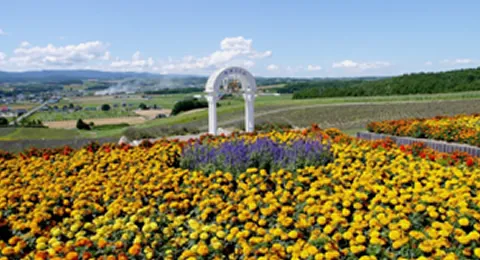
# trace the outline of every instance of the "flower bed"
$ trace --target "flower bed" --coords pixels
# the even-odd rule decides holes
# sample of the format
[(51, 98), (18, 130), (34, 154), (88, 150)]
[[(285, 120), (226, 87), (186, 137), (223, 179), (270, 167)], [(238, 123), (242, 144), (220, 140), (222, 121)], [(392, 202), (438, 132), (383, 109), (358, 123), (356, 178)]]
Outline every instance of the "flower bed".
[(391, 120), (370, 123), (367, 127), (370, 132), (383, 133), (398, 136), (408, 136), (418, 138), (426, 138), (438, 140), (468, 144), (480, 147), (480, 114), (475, 114), (471, 115), (459, 115), (451, 117), (440, 116), (438, 117), (426, 119), (413, 119)]
[[(33, 150), (17, 155), (3, 153), (0, 157), (0, 259), (32, 258), (41, 259), (164, 259), (213, 258), (277, 259), (284, 258), (321, 259), (360, 258), (365, 259), (428, 257), (444, 258), (457, 256), (469, 259), (479, 257), (480, 201), (476, 194), (480, 172), (478, 159), (462, 154), (441, 154), (420, 145), (398, 147), (389, 140), (369, 142), (352, 139), (338, 131), (313, 128), (308, 130), (221, 137), (202, 136), (201, 141), (182, 142), (162, 140), (154, 144), (144, 143), (137, 147), (106, 145), (90, 145), (82, 149)], [(196, 158), (185, 164), (185, 156), (202, 147), (223, 155), (209, 157), (212, 163), (238, 153), (242, 156), (251, 156), (257, 148), (264, 153), (298, 151), (302, 162), (298, 167), (287, 158), (258, 160), (264, 162), (277, 162), (267, 169), (233, 167), (221, 169), (222, 165), (211, 163), (204, 171)], [(316, 160), (299, 151), (316, 151), (329, 161)], [(292, 171), (277, 167), (297, 167)], [(243, 158), (240, 163), (231, 165), (245, 165)]]

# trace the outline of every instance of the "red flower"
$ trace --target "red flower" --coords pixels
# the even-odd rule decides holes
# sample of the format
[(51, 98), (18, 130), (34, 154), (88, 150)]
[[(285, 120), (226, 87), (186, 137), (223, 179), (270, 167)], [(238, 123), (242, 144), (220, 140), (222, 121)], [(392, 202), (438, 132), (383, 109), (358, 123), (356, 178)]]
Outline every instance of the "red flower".
[(469, 167), (473, 166), (474, 165), (474, 161), (472, 157), (469, 157), (466, 161), (466, 165)]

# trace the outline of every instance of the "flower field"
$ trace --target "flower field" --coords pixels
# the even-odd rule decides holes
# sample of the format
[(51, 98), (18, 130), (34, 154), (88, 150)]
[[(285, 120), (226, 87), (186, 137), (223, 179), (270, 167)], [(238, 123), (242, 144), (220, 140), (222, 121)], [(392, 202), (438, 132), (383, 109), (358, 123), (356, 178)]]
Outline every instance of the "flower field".
[(391, 120), (369, 123), (367, 127), (370, 132), (382, 133), (399, 136), (408, 136), (418, 138), (426, 138), (451, 142), (455, 142), (468, 144), (480, 147), (480, 114), (474, 114), (470, 115), (459, 115), (451, 117), (441, 116), (425, 119), (413, 119)]
[(373, 142), (356, 140), (334, 129), (324, 130), (313, 127), (307, 130), (211, 137), (207, 136), (186, 142), (161, 140), (154, 144), (144, 143), (137, 147), (93, 144), (81, 149), (30, 150), (18, 155), (0, 152), (0, 259), (288, 259), (440, 259), (467, 259), (480, 258), (480, 200), (476, 193), (480, 186), (480, 161), (462, 153), (448, 154), (438, 153), (419, 144), (398, 147), (389, 140)]

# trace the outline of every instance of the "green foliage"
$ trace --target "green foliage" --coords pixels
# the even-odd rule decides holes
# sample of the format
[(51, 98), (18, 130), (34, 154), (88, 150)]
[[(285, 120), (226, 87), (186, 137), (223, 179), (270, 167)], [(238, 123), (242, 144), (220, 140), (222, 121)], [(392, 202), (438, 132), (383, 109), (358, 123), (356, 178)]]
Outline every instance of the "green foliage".
[(4, 117), (0, 117), (0, 127), (4, 127), (8, 126), (8, 122), (9, 123), (7, 119)]
[(15, 126), (20, 127), (40, 128), (46, 128), (46, 126), (44, 126), (42, 121), (41, 120), (37, 120), (33, 119), (30, 120), (26, 118), (24, 118), (17, 124), (15, 121)]
[(109, 104), (104, 104), (101, 106), (101, 110), (104, 111), (109, 111), (111, 108)]
[(147, 110), (148, 108), (148, 106), (146, 104), (142, 103), (140, 103), (139, 108), (143, 110)]
[(78, 119), (78, 120), (76, 125), (77, 129), (82, 130), (91, 130), (91, 126), (83, 121), (82, 119)]
[(205, 100), (200, 100), (193, 98), (194, 99), (189, 99), (178, 101), (174, 106), (172, 110), (171, 115), (176, 115), (182, 112), (183, 112), (195, 109), (208, 107), (208, 102)]
[(377, 80), (353, 80), (349, 81), (343, 80), (328, 83), (324, 82), (311, 82), (292, 84), (287, 85), (283, 91), (294, 91), (293, 99), (315, 98), (328, 97), (382, 96), (416, 94), (423, 94), (444, 93), (468, 91), (480, 90), (480, 68), (475, 69), (466, 69), (446, 72), (432, 73), (424, 73), (406, 74), (401, 76)]

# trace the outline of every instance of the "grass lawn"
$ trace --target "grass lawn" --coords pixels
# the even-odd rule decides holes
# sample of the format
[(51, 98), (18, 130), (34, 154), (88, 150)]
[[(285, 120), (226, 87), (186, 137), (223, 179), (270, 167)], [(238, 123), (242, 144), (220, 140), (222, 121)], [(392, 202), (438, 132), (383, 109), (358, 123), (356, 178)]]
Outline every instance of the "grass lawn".
[(0, 135), (0, 140), (8, 140), (27, 139), (25, 140), (32, 139), (69, 139), (76, 138), (81, 136), (78, 130), (55, 129), (43, 128), (9, 128), (8, 133), (4, 135)]

